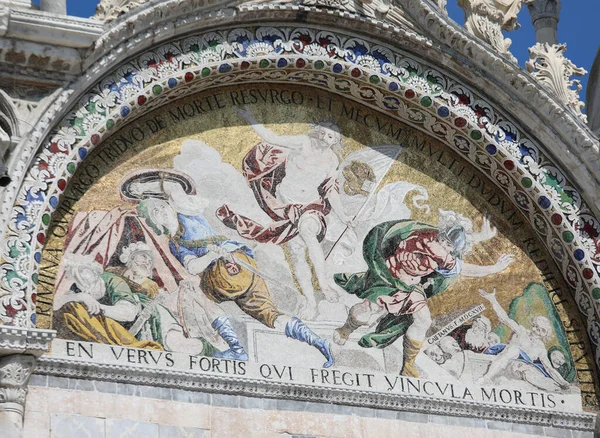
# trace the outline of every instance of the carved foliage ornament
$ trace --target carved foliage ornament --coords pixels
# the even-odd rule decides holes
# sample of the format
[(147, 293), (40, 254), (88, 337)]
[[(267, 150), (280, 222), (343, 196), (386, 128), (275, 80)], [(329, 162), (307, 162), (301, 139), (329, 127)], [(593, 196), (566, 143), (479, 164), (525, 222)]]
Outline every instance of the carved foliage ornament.
[(531, 3), (534, 0), (458, 0), (458, 5), (465, 11), (465, 27), (467, 31), (491, 45), (498, 52), (507, 56), (516, 63), (516, 59), (512, 56), (508, 50), (512, 42), (509, 38), (504, 38), (502, 31), (511, 31), (519, 28), (517, 17), (522, 5)]
[(27, 391), (27, 383), (35, 364), (35, 360), (34, 356), (26, 355), (13, 355), (0, 358), (0, 403), (16, 403), (21, 405), (25, 405), (25, 399)]
[[(557, 44), (551, 45), (547, 43), (539, 43), (529, 49), (530, 60), (526, 62), (526, 68), (539, 82), (553, 91), (559, 98), (563, 102), (585, 122), (587, 122), (587, 116), (581, 112), (585, 104), (579, 100), (579, 92), (583, 89), (579, 80), (571, 79), (572, 76), (582, 76), (588, 73), (584, 68), (575, 66), (568, 58), (564, 57), (564, 53), (566, 50), (566, 44)], [(571, 88), (575, 85), (575, 89)]]
[(141, 5), (148, 2), (150, 0), (101, 0), (96, 10), (95, 18), (107, 22), (113, 21), (120, 16)]

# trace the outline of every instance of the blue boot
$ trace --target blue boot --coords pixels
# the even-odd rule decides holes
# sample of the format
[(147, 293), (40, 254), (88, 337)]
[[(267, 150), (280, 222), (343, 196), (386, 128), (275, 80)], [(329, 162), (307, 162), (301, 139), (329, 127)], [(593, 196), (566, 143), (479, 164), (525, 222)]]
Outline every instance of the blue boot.
[(294, 317), (286, 324), (285, 332), (286, 336), (306, 343), (318, 349), (328, 361), (323, 364), (323, 368), (330, 368), (334, 363), (334, 359), (332, 355), (329, 341), (318, 336), (300, 320)]
[(219, 358), (230, 359), (242, 361), (248, 361), (248, 355), (239, 341), (235, 332), (227, 316), (223, 315), (213, 321), (212, 326), (227, 343), (230, 349), (221, 352), (217, 352), (213, 354), (214, 357)]

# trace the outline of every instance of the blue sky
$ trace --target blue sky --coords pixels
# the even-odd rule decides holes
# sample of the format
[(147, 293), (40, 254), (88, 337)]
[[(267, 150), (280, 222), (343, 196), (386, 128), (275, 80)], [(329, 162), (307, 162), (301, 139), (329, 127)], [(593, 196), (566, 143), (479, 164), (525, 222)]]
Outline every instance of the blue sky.
[[(600, 32), (597, 26), (600, 18), (600, 0), (562, 0), (562, 8), (560, 21), (558, 27), (558, 34), (559, 42), (567, 44), (566, 56), (578, 66), (583, 67), (589, 72), (600, 43)], [(522, 28), (508, 34), (513, 41), (511, 51), (518, 60), (520, 65), (524, 66), (528, 58), (528, 48), (535, 43), (535, 33), (526, 7), (523, 7), (519, 17)], [(68, 14), (84, 17), (93, 16), (98, 0), (68, 0)], [(449, 15), (461, 25), (464, 21), (464, 13), (458, 8), (456, 0), (448, 0)], [(581, 96), (584, 101), (588, 75), (580, 79), (584, 88)], [(34, 0), (37, 4), (40, 0)]]

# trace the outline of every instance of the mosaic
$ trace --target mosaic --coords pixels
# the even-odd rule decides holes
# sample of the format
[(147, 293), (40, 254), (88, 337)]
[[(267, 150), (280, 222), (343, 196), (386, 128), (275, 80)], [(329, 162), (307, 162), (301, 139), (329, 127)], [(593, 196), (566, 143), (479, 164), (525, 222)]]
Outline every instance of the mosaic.
[(595, 391), (589, 347), (566, 282), (557, 276), (553, 258), (515, 205), (459, 153), (384, 114), (336, 95), (302, 86), (223, 87), (171, 103), (126, 126), (104, 140), (75, 171), (49, 226), (39, 270), (36, 310), (38, 327), (58, 329), (53, 356), (286, 382), (448, 398), (536, 408), (577, 411), (595, 404)]

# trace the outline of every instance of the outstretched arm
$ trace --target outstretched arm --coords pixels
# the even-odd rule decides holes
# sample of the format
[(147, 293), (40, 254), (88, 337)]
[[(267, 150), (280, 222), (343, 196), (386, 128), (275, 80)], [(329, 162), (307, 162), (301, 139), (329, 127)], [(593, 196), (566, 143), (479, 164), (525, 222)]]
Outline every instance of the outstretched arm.
[(241, 109), (237, 108), (235, 109), (239, 116), (247, 120), (257, 134), (266, 142), (273, 145), (289, 149), (301, 149), (303, 145), (306, 141), (310, 141), (307, 136), (303, 135), (290, 136), (284, 135), (279, 135), (266, 128), (256, 120), (247, 108)]
[(231, 259), (231, 256), (228, 250), (220, 246), (209, 244), (207, 246), (208, 252), (204, 255), (200, 257), (193, 255), (186, 255), (183, 260), (184, 266), (188, 272), (193, 275), (199, 275), (214, 261), (222, 257)]
[(495, 294), (496, 292), (495, 287), (491, 293), (489, 293), (483, 289), (479, 289), (480, 295), (490, 303), (493, 309), (502, 323), (509, 327), (512, 331), (517, 333), (525, 329), (524, 328), (511, 319), (506, 312), (500, 305), (497, 300)]
[(112, 306), (104, 305), (100, 304), (100, 309), (104, 314), (105, 316), (115, 320), (119, 322), (133, 322), (139, 312), (140, 308), (134, 304), (125, 300), (121, 300)]
[(53, 310), (58, 310), (68, 303), (73, 302), (82, 302), (81, 298), (82, 294), (75, 293), (69, 290), (64, 293), (55, 296), (53, 306)]
[(464, 263), (461, 271), (461, 275), (468, 277), (483, 277), (501, 272), (514, 262), (514, 256), (512, 255), (503, 254), (494, 265), (484, 266), (476, 265), (472, 264)]

